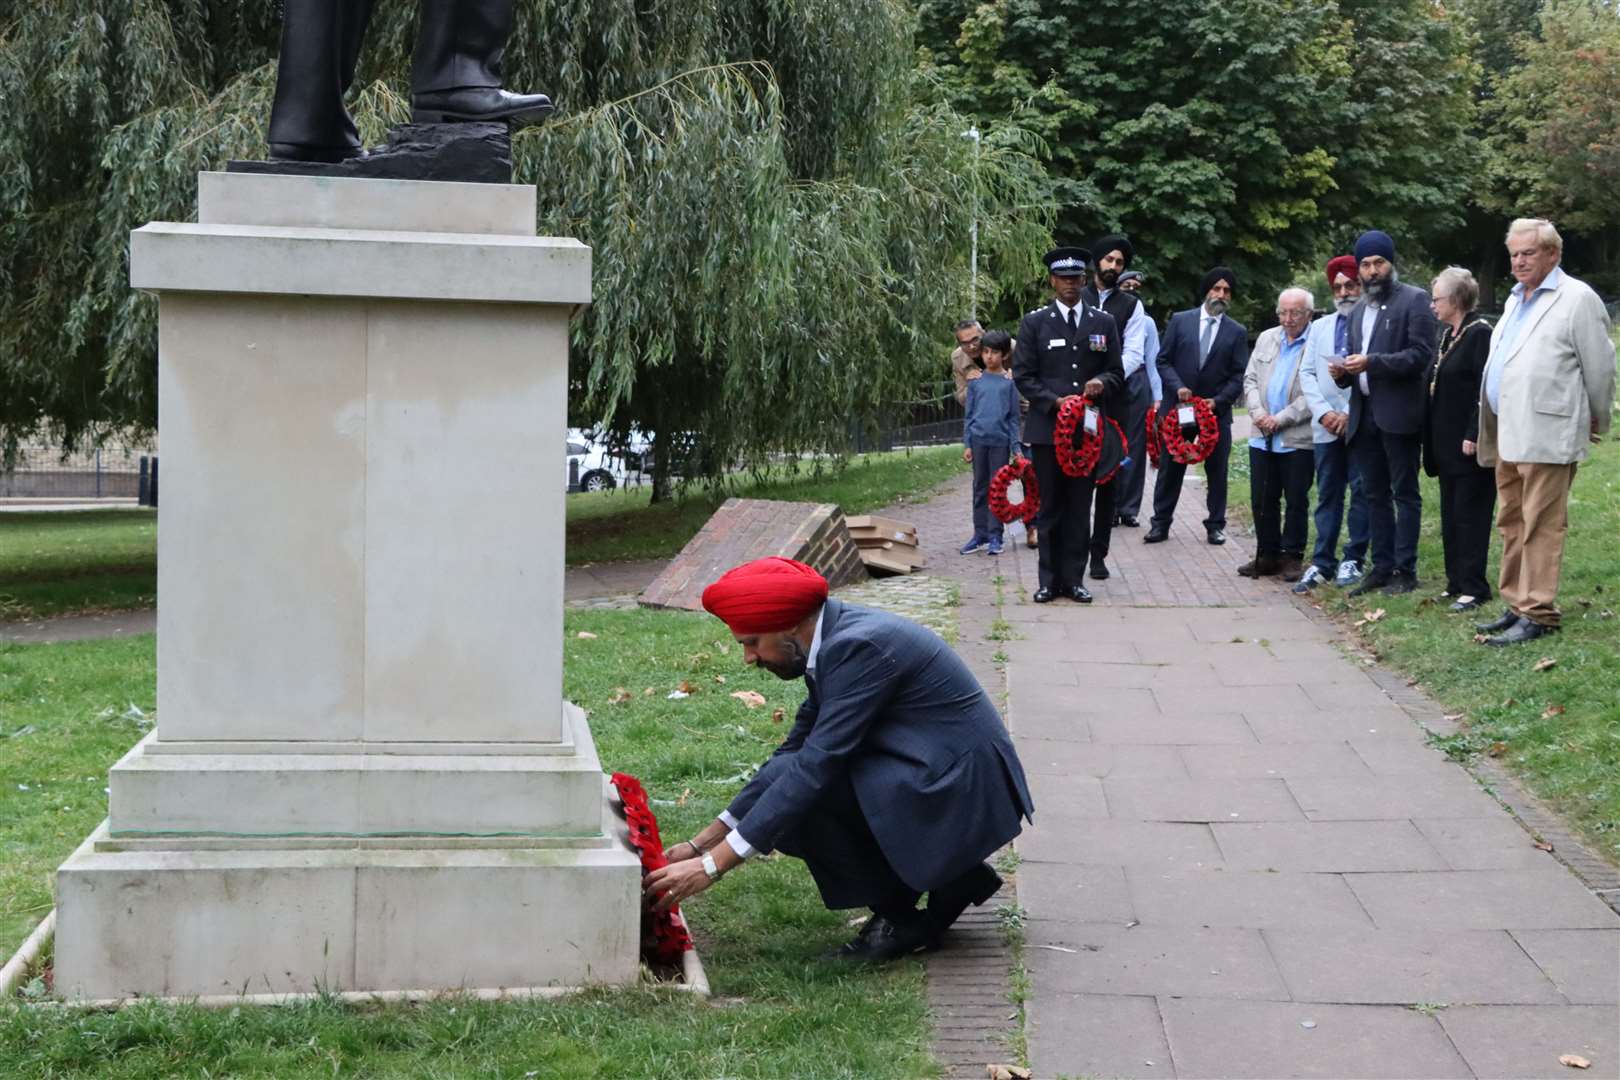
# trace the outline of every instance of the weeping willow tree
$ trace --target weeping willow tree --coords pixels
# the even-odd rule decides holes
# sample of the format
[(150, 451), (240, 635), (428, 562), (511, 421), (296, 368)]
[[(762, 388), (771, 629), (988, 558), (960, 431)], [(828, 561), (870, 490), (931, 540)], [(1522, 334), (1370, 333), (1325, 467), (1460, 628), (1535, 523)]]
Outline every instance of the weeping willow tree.
[[(678, 5), (614, 0), (518, 0), (517, 28), (507, 52), (507, 85), (550, 92), (561, 106), (553, 120), (514, 138), (515, 178), (538, 185), (541, 233), (577, 237), (594, 248), (594, 305), (573, 324), (570, 416), (618, 432), (701, 433), (694, 473), (709, 478), (777, 452), (835, 450), (938, 371), (944, 330), (967, 303), (970, 223), (979, 221), (981, 303), (1029, 283), (1053, 216), (1036, 139), (1013, 127), (988, 130), (976, 148), (960, 116), (914, 92), (910, 9), (898, 0), (696, 0)], [(150, 220), (191, 220), (198, 172), (263, 153), (280, 22), (268, 0), (60, 0), (0, 6), (0, 332), (0, 432), (8, 444), (43, 427), (70, 443), (112, 426), (155, 425), (156, 304), (127, 288), (127, 232)], [(350, 106), (371, 144), (408, 116), (408, 72), (416, 4), (383, 0), (375, 14)]]

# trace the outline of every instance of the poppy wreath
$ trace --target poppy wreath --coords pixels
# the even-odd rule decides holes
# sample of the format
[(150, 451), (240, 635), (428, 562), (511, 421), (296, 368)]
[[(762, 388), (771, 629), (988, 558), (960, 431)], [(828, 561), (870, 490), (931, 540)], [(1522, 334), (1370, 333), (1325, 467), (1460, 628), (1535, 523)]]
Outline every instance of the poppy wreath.
[[(1110, 483), (1117, 475), (1127, 460), (1128, 456), (1121, 456), (1114, 466), (1103, 476), (1093, 478), (1096, 485), (1101, 486)], [(1120, 446), (1125, 447), (1128, 455), (1128, 443), (1121, 425), (1113, 417), (1104, 417), (1104, 422), (1112, 427), (1119, 441)], [(1100, 448), (1102, 440), (1101, 430), (1096, 438)]]
[(1096, 465), (1102, 451), (1102, 431), (1100, 426), (1096, 434), (1081, 433), (1079, 445), (1075, 445), (1076, 435), (1086, 408), (1091, 404), (1087, 399), (1077, 397), (1069, 399), (1060, 407), (1054, 432), (1055, 453), (1062, 473), (1072, 478), (1088, 477)]
[[(639, 856), (644, 874), (668, 865), (655, 816), (651, 810), (646, 792), (636, 778), (622, 773), (613, 773), (610, 780), (618, 792), (629, 831), (630, 841)], [(683, 954), (694, 946), (678, 907), (662, 914), (653, 910), (653, 898), (647, 898), (643, 907), (641, 923), (642, 936), (641, 955), (653, 967), (679, 967)]]
[(1176, 462), (1185, 465), (1201, 463), (1212, 454), (1219, 440), (1218, 422), (1214, 412), (1207, 400), (1194, 396), (1184, 403), (1193, 407), (1198, 430), (1197, 439), (1191, 444), (1187, 443), (1182, 434), (1180, 424), (1177, 419), (1177, 409), (1173, 407), (1167, 411), (1160, 425), (1163, 452)]
[[(1021, 518), (1027, 526), (1034, 522), (1040, 506), (1039, 490), (1032, 462), (1020, 455), (998, 470), (990, 482), (988, 494), (988, 503), (991, 513), (1005, 525)], [(1008, 500), (1008, 488), (1014, 481), (1021, 482), (1024, 494), (1022, 500), (1014, 504)]]
[(1157, 404), (1152, 404), (1148, 409), (1145, 422), (1145, 437), (1146, 451), (1151, 464), (1155, 469), (1159, 468), (1161, 451), (1159, 434), (1157, 427)]

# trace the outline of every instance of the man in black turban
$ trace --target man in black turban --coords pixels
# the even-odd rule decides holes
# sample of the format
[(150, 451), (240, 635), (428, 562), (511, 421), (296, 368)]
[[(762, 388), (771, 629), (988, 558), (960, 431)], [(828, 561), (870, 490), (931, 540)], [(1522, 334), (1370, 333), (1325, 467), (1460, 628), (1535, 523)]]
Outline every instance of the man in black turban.
[[(1112, 234), (1099, 238), (1091, 248), (1095, 262), (1095, 284), (1082, 291), (1084, 303), (1101, 309), (1114, 318), (1122, 338), (1122, 361), (1126, 381), (1125, 392), (1116, 410), (1127, 440), (1126, 461), (1112, 482), (1115, 526), (1137, 528), (1146, 472), (1146, 436), (1145, 417), (1153, 399), (1148, 370), (1157, 356), (1148, 356), (1146, 348), (1151, 322), (1138, 296), (1118, 286), (1134, 260), (1134, 247), (1125, 235)], [(1104, 559), (1106, 548), (1098, 550), (1094, 544), (1091, 562), (1091, 576), (1102, 580), (1110, 575)]]

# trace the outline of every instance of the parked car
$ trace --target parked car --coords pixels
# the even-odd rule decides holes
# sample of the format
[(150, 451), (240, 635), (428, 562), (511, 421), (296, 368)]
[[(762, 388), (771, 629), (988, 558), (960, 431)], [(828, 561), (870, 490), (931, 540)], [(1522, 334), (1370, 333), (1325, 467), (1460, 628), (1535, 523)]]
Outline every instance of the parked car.
[(569, 429), (566, 436), (565, 477), (566, 490), (570, 492), (612, 490), (626, 483), (641, 483), (651, 463), (648, 459), (649, 444), (639, 432), (632, 432), (628, 446), (611, 446), (596, 433), (580, 429)]

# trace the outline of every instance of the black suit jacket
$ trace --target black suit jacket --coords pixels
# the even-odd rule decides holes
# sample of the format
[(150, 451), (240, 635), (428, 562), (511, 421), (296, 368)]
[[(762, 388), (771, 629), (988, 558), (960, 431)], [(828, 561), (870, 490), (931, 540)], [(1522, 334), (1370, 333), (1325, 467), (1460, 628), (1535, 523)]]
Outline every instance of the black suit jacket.
[(1071, 335), (1066, 321), (1054, 301), (1025, 315), (1021, 321), (1013, 365), (1014, 381), (1021, 395), (1031, 404), (1024, 428), (1025, 443), (1052, 445), (1059, 402), (1063, 397), (1081, 394), (1087, 382), (1095, 377), (1104, 384), (1104, 393), (1097, 403), (1103, 414), (1124, 421), (1125, 387), (1121, 348), (1121, 331), (1112, 316), (1097, 308), (1086, 306), (1083, 300), (1077, 313), (1077, 331)]
[(953, 880), (1014, 838), (1034, 809), (1021, 765), (999, 712), (957, 654), (930, 630), (898, 616), (829, 599), (825, 604), (816, 671), (807, 681), (811, 691), (784, 743), (728, 808), (744, 840), (766, 852), (846, 775), (886, 860), (908, 886), (923, 892)]
[(1248, 364), (1249, 348), (1246, 328), (1228, 316), (1221, 320), (1203, 368), (1199, 367), (1201, 307), (1174, 313), (1168, 323), (1157, 360), (1165, 401), (1174, 402), (1183, 386), (1189, 389), (1195, 396), (1213, 400), (1216, 413), (1224, 421), (1229, 420), (1233, 404), (1242, 393), (1243, 378)]
[[(1477, 457), (1463, 454), (1461, 444), (1464, 440), (1477, 442), (1479, 402), (1483, 372), (1489, 355), (1491, 327), (1481, 319), (1465, 326), (1461, 338), (1452, 344), (1442, 360), (1437, 349), (1435, 364), (1430, 367), (1426, 381), (1428, 398), (1426, 420), (1423, 433), (1423, 458), (1426, 470), (1430, 476), (1464, 474), (1480, 468)], [(1441, 347), (1448, 343), (1452, 331), (1446, 326)]]
[(1398, 281), (1388, 301), (1380, 306), (1370, 341), (1362, 343), (1362, 317), (1371, 301), (1365, 294), (1349, 314), (1348, 347), (1350, 354), (1364, 353), (1368, 358), (1367, 374), (1371, 397), (1362, 392), (1359, 377), (1348, 375), (1337, 381), (1340, 386), (1352, 387), (1348, 440), (1353, 437), (1367, 408), (1380, 429), (1396, 435), (1415, 435), (1420, 432), (1425, 414), (1426, 375), (1434, 356), (1438, 327), (1426, 291)]

